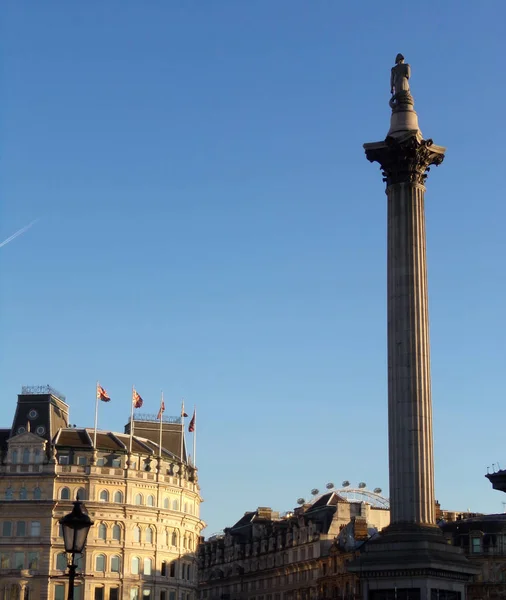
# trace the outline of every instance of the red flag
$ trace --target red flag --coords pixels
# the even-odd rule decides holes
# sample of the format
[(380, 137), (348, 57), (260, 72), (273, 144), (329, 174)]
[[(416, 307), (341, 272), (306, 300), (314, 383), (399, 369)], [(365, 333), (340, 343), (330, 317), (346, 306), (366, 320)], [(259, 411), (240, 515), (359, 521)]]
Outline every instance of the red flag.
[(104, 388), (101, 385), (97, 384), (97, 399), (105, 402), (109, 402), (111, 400), (108, 394)]
[(162, 400), (159, 411), (157, 417), (157, 419), (161, 420), (162, 418), (163, 413), (165, 410), (165, 408), (164, 401)]
[(194, 412), (191, 420), (189, 426), (188, 430), (189, 432), (193, 432), (195, 431), (196, 419), (196, 412), (194, 408)]
[(142, 407), (143, 403), (143, 399), (142, 398), (134, 388), (132, 396), (132, 400), (134, 408), (138, 408)]

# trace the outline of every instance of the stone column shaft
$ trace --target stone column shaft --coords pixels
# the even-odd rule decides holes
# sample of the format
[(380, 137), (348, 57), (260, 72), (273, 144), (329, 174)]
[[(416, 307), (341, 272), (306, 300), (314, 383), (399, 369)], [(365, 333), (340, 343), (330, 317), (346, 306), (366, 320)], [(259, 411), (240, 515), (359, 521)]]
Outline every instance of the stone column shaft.
[(430, 525), (435, 524), (435, 506), (429, 333), (424, 201), (425, 186), (415, 182), (401, 182), (387, 186), (388, 208), (388, 256), (387, 260), (388, 332), (388, 399), (389, 433), (390, 510), (392, 524), (403, 523)]
[(383, 172), (388, 202), (388, 247), (387, 270), (388, 318), (388, 397), (390, 508), (391, 526), (406, 524), (418, 526), (435, 526), (434, 470), (430, 362), (426, 246), (424, 200), (426, 174), (432, 164), (438, 165), (443, 161), (445, 149), (433, 144), (432, 140), (424, 140), (419, 131), (407, 131), (386, 138), (383, 142), (365, 144), (367, 158), (380, 164)]

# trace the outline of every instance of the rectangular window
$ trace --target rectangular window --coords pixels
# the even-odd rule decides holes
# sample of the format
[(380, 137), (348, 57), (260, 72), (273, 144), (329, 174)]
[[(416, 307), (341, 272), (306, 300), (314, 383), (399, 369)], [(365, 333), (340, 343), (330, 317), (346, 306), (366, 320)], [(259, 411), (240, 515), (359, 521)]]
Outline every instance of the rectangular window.
[(105, 458), (103, 457), (101, 457), (97, 459), (96, 464), (98, 466), (104, 466), (105, 464)]
[(16, 534), (18, 537), (22, 537), (26, 535), (26, 525), (24, 521), (18, 521), (16, 524)]
[(56, 584), (55, 587), (54, 600), (65, 600), (65, 585), (63, 584)]
[(9, 521), (4, 521), (3, 524), (2, 530), (2, 534), (4, 537), (8, 537), (12, 535), (12, 523)]
[(94, 594), (94, 600), (104, 600), (104, 587), (95, 587)]
[(84, 586), (79, 584), (74, 587), (74, 600), (83, 600), (84, 596), (83, 595)]
[(311, 559), (313, 558), (313, 546), (309, 546), (308, 551), (308, 558)]
[(176, 600), (176, 592), (174, 591), (169, 591), (169, 600)]
[(301, 549), (300, 553), (300, 557), (301, 561), (305, 561), (306, 559), (306, 553), (305, 549)]
[(36, 570), (38, 569), (39, 561), (39, 553), (37, 552), (28, 552), (28, 568), (31, 570)]
[(87, 462), (87, 458), (84, 456), (78, 456), (77, 459), (77, 465), (82, 466), (86, 466)]
[(15, 552), (14, 555), (14, 569), (19, 570), (21, 570), (25, 568), (24, 564), (25, 562), (25, 556), (24, 552)]
[(160, 600), (166, 600), (166, 591), (162, 590), (160, 593)]
[(58, 458), (58, 463), (61, 465), (68, 465), (69, 463), (69, 456), (67, 455), (60, 455)]
[(176, 572), (175, 571), (176, 565), (174, 561), (170, 563), (170, 577), (174, 577), (176, 576)]
[(31, 524), (31, 536), (40, 536), (41, 530), (41, 525), (39, 521), (32, 521)]

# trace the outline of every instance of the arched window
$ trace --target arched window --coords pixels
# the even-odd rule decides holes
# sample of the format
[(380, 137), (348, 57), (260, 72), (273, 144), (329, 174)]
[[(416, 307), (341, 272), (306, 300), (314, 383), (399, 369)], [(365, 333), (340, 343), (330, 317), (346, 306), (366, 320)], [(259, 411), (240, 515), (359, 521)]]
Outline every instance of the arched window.
[(11, 461), (13, 464), (17, 464), (18, 462), (18, 452), (17, 450), (13, 450), (11, 456)]
[(111, 563), (110, 570), (113, 572), (119, 573), (120, 571), (120, 557), (118, 556), (112, 556), (111, 559)]
[(188, 503), (185, 502), (184, 505), (184, 512), (187, 513), (188, 511)]
[(42, 461), (42, 454), (40, 450), (41, 449), (35, 449), (34, 452), (34, 461), (36, 464), (40, 464)]
[(67, 487), (63, 487), (60, 491), (60, 499), (63, 500), (69, 500), (70, 498), (70, 489)]
[(165, 497), (163, 501), (163, 508), (165, 509), (169, 509), (170, 507), (169, 498), (167, 497)]
[(105, 564), (106, 558), (104, 554), (100, 554), (96, 556), (95, 563), (95, 570), (99, 572), (105, 572)]
[(143, 499), (141, 494), (136, 494), (135, 499), (135, 505), (142, 505), (143, 503)]
[(183, 536), (183, 548), (186, 549), (187, 547), (187, 538), (185, 533)]
[(151, 558), (144, 558), (144, 567), (143, 571), (144, 575), (151, 575), (152, 573), (152, 562)]
[(30, 463), (30, 450), (27, 448), (26, 447), (23, 451), (22, 458), (22, 464), (26, 464), (25, 465)]
[(175, 510), (179, 510), (179, 501), (176, 499), (175, 498), (172, 502), (172, 509)]
[(76, 497), (80, 498), (78, 499), (81, 500), (86, 500), (87, 498), (87, 496), (85, 488), (79, 488), (77, 491)]
[(141, 540), (141, 532), (140, 527), (136, 526), (135, 525), (133, 532), (134, 543), (135, 542), (140, 542)]
[(11, 486), (10, 486), (6, 489), (5, 494), (5, 499), (8, 500), (12, 500), (13, 498), (13, 491)]
[(153, 543), (153, 531), (151, 527), (147, 527), (147, 528), (145, 532), (145, 539), (146, 543)]
[(19, 496), (20, 500), (26, 500), (27, 498), (27, 491), (25, 487), (24, 486), (20, 489)]
[(173, 546), (177, 546), (177, 532), (175, 531), (173, 531), (172, 536), (171, 545)]
[(121, 527), (117, 524), (115, 524), (112, 529), (112, 538), (117, 541), (121, 541)]
[(105, 502), (109, 502), (109, 492), (106, 490), (102, 490), (100, 493), (100, 501)]
[(107, 528), (105, 524), (104, 523), (100, 523), (98, 529), (98, 539), (105, 540), (106, 540), (107, 536)]
[(56, 555), (56, 569), (60, 571), (64, 571), (67, 569), (68, 563), (66, 553), (62, 552)]
[(147, 505), (150, 506), (154, 506), (155, 504), (155, 499), (153, 495), (149, 495), (147, 498)]
[(41, 491), (39, 487), (36, 487), (33, 491), (33, 499), (36, 500), (40, 500), (41, 498)]
[(133, 557), (132, 560), (132, 566), (131, 571), (133, 575), (138, 575), (140, 571), (140, 559), (137, 557)]
[(114, 497), (114, 502), (117, 503), (123, 503), (123, 493), (119, 490), (115, 492)]

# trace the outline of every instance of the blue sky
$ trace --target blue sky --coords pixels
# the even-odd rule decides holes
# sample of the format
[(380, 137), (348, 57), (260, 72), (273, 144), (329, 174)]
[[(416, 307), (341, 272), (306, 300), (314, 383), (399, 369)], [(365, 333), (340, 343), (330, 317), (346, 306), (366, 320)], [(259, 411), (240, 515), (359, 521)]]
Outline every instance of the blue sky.
[(286, 511), (313, 488), (346, 479), (388, 489), (386, 390), (386, 202), (379, 168), (366, 161), (361, 144), (383, 139), (389, 127), (389, 70), (398, 51), (412, 66), (411, 86), (423, 134), (449, 149), (444, 165), (430, 172), (426, 197), (437, 498), (446, 509), (500, 512), (506, 496), (492, 490), (484, 475), (488, 465), (506, 460), (502, 421), (505, 413), (504, 372), (505, 357), (504, 112), (505, 5), (502, 1), (386, 4), (380, 2), (283, 1), (111, 2), (3, 2), (1, 25), (0, 234), (2, 241), (34, 219), (41, 219), (28, 231), (0, 249), (0, 375), (4, 426), (9, 426), (21, 385), (49, 383), (68, 395), (72, 423), (93, 425), (95, 383), (98, 378), (114, 399), (100, 410), (100, 427), (121, 430), (129, 415), (131, 385), (135, 383), (149, 411), (156, 412), (163, 388), (169, 413), (178, 414), (181, 396), (198, 407), (198, 459), (208, 536), (260, 505)]

